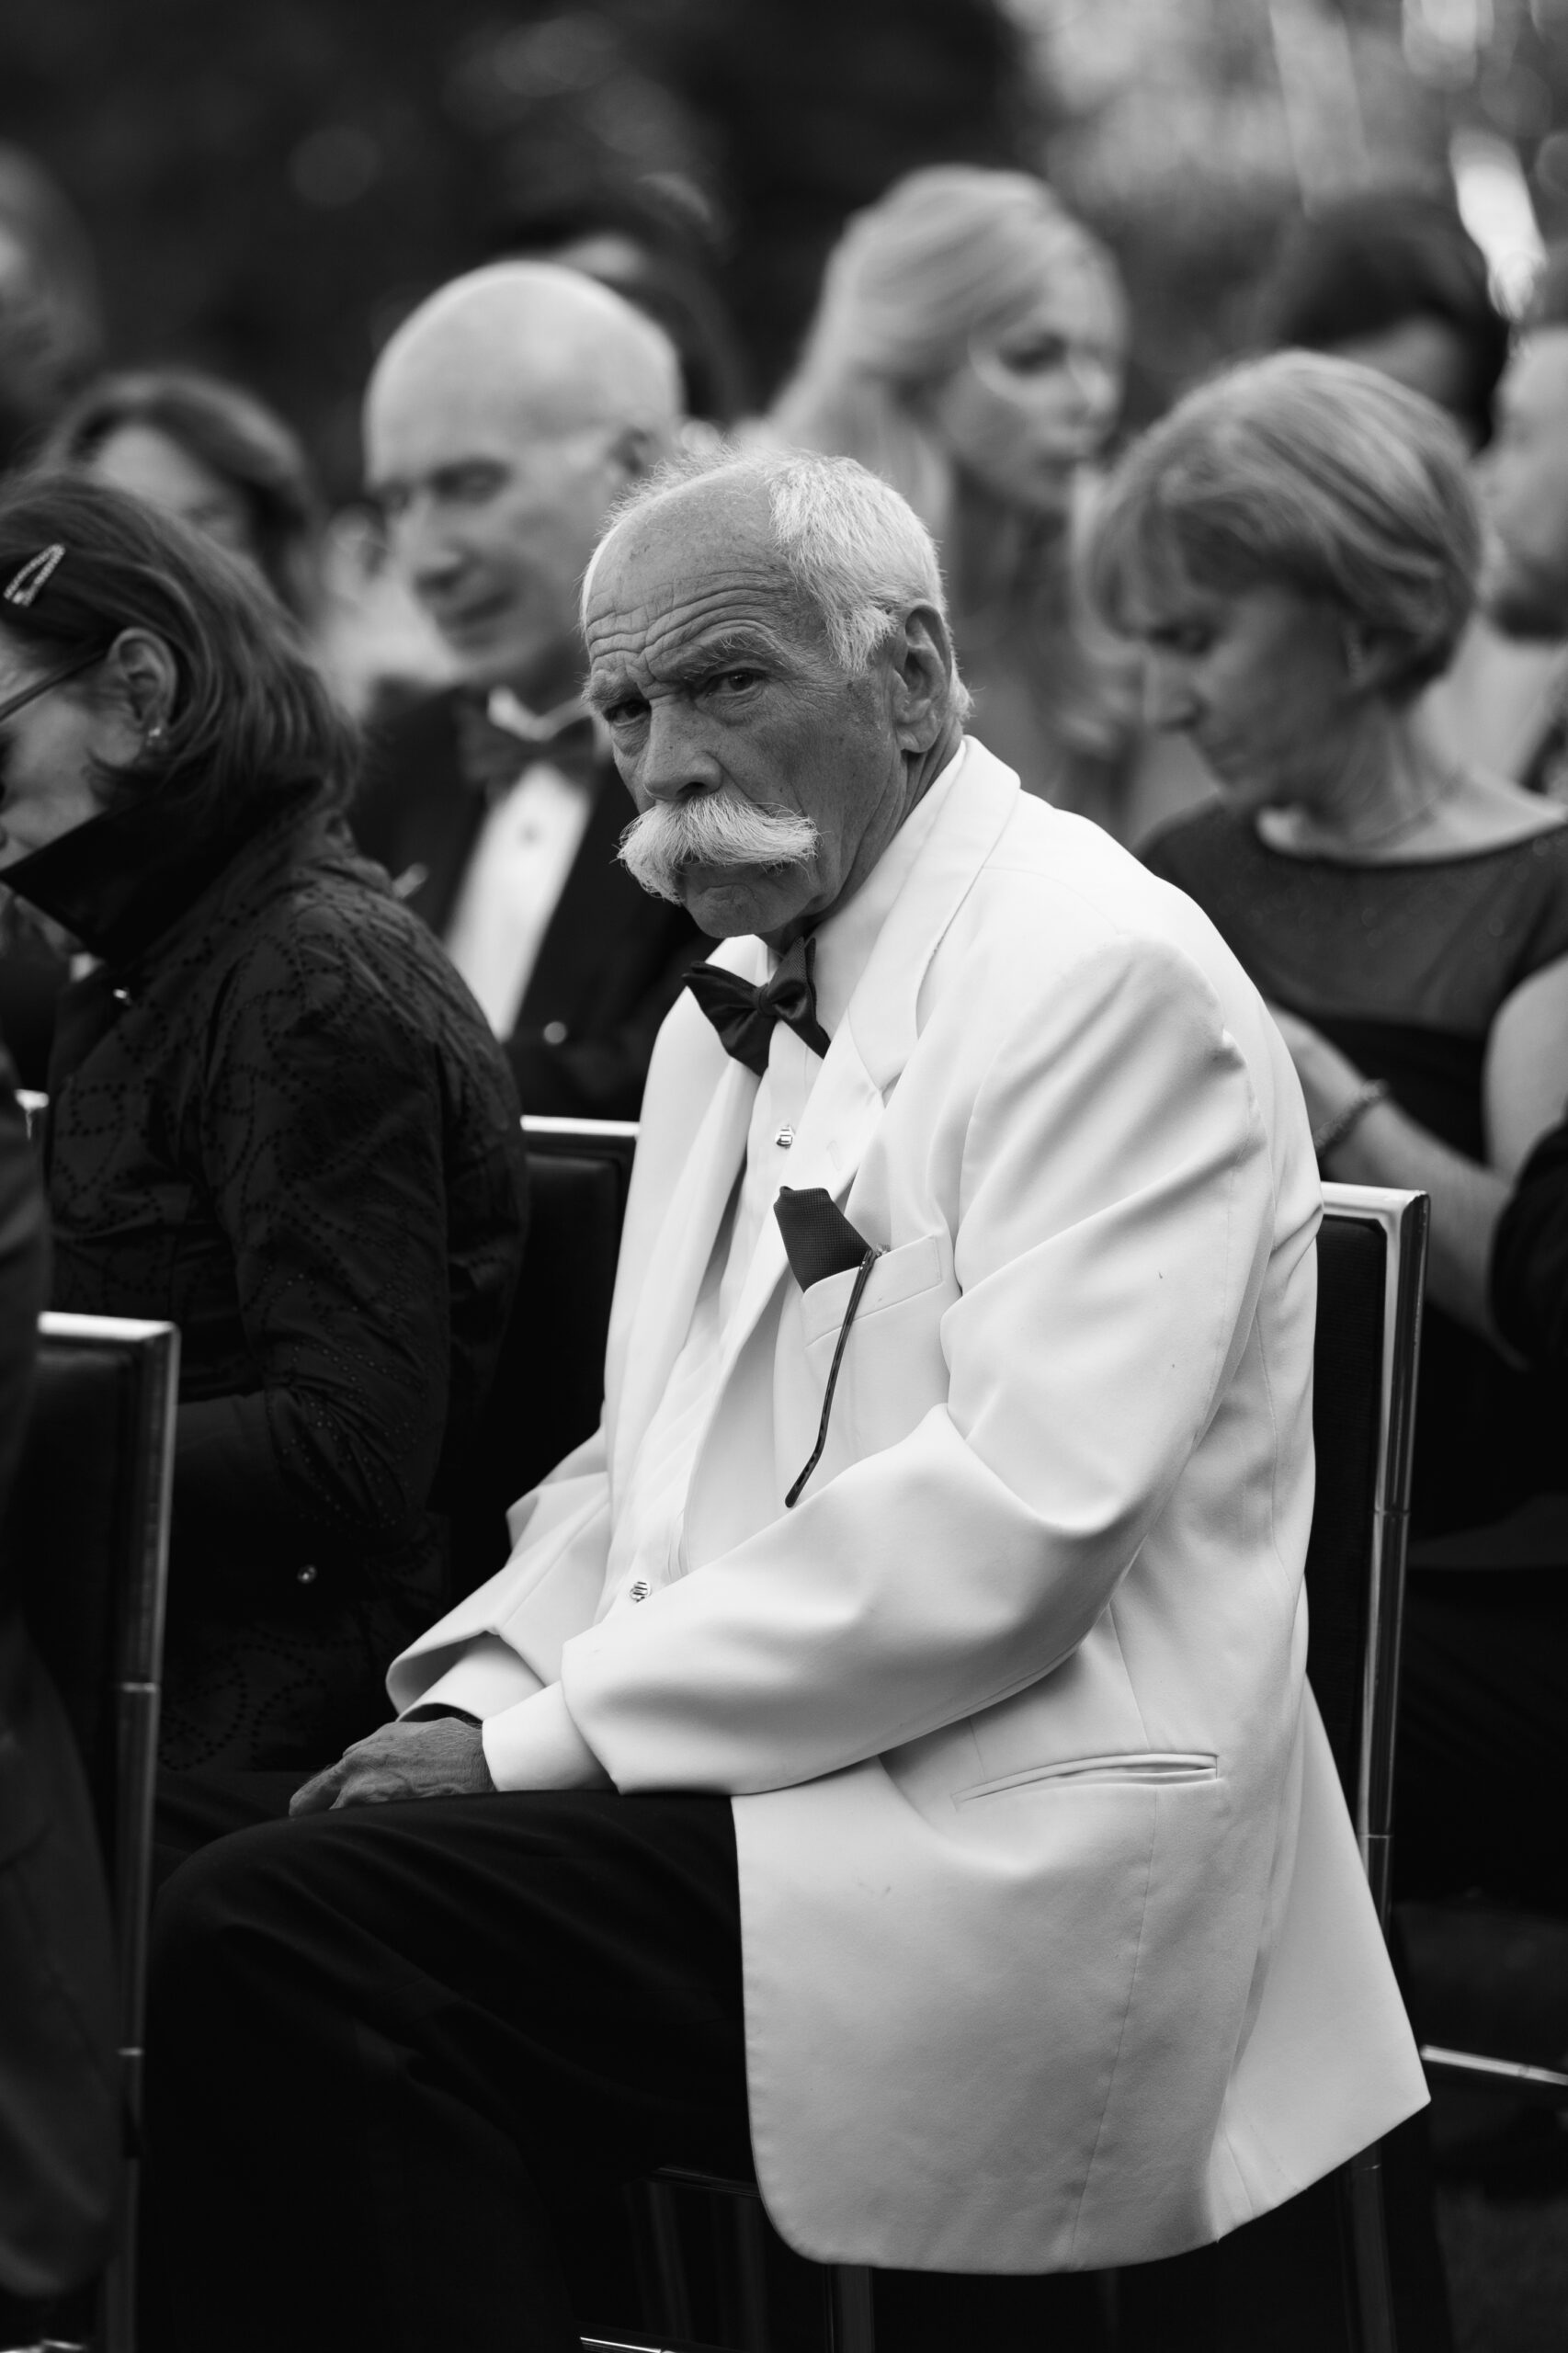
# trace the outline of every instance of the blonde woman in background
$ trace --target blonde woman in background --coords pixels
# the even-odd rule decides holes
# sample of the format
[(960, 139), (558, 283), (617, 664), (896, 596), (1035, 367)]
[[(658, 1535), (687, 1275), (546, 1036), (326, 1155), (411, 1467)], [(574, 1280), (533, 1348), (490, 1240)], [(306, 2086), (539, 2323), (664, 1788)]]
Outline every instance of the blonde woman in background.
[(972, 731), (1036, 792), (1123, 833), (1137, 740), (1137, 666), (1087, 620), (1072, 588), (1069, 554), (1089, 466), (1104, 446), (1119, 409), (1128, 333), (1122, 291), (1111, 257), (1040, 180), (1025, 174), (949, 165), (911, 173), (851, 222), (827, 262), (823, 295), (799, 365), (767, 420), (771, 433), (788, 445), (855, 457), (899, 489), (932, 530), (943, 553), (961, 671), (976, 699)]

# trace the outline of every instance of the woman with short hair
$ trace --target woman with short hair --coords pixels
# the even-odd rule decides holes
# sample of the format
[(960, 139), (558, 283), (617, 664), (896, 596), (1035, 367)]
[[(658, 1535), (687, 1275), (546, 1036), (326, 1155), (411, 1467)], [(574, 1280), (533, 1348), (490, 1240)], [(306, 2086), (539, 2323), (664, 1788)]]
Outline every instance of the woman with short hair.
[(43, 451), (44, 467), (86, 476), (137, 495), (186, 522), (253, 567), (294, 620), (308, 630), (318, 617), (322, 504), (305, 451), (290, 428), (257, 398), (240, 387), (194, 369), (167, 367), (114, 373), (89, 386), (56, 422)]
[(276, 605), (183, 526), (134, 499), (90, 483), (45, 477), (0, 498), (0, 872), (7, 888), (56, 920), (98, 961), (63, 997), (51, 1070), (47, 1161), (59, 1309), (173, 1320), (183, 1335), (163, 1748), (172, 1765), (309, 1768), (384, 1716), (384, 1665), (446, 1597), (444, 1501), (490, 1379), (517, 1274), (522, 1224), (518, 1114), (505, 1058), (437, 946), (352, 847), (339, 816), (355, 776), (356, 742)]
[(1018, 772), (1025, 788), (1122, 831), (1138, 734), (1135, 671), (1075, 598), (1069, 558), (1089, 467), (1101, 451), (1119, 410), (1128, 335), (1123, 294), (1111, 256), (1041, 181), (1025, 173), (943, 165), (909, 174), (850, 222), (827, 263), (823, 294), (796, 371), (773, 407), (768, 429), (787, 445), (856, 458), (902, 493), (939, 542), (961, 673), (975, 697), (974, 733)]
[[(1291, 352), (1236, 369), (1189, 394), (1129, 452), (1108, 487), (1091, 553), (1090, 582), (1101, 609), (1144, 649), (1151, 722), (1189, 733), (1220, 784), (1219, 801), (1158, 833), (1142, 852), (1148, 864), (1202, 904), (1276, 1009), (1301, 1081), (1322, 1167), (1333, 1179), (1423, 1188), (1432, 1195), (1432, 1245), (1417, 1423), (1402, 1845), (1415, 1874), (1533, 1877), (1541, 1860), (1509, 1783), (1528, 1768), (1562, 1778), (1562, 1715), (1568, 1692), (1568, 1531), (1560, 1395), (1505, 1360), (1492, 1324), (1487, 1281), (1494, 1233), (1512, 1178), (1568, 1095), (1568, 826), (1560, 809), (1459, 758), (1435, 730), (1419, 695), (1449, 662), (1471, 606), (1481, 539), (1457, 433), (1431, 403), (1364, 367), (1324, 356)], [(1462, 1770), (1455, 1725), (1494, 1671), (1509, 1701), (1471, 1723)], [(1546, 1592), (1494, 1572), (1550, 1571)]]

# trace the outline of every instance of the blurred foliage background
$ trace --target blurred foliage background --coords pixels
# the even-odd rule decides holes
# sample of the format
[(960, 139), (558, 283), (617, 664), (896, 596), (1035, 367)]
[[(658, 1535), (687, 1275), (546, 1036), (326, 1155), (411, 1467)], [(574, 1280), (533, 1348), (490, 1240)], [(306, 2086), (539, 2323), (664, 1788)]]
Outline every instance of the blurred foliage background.
[[(1512, 172), (1548, 235), (1568, 224), (1568, 0), (605, 0), (495, 6), (495, 0), (0, 0), (0, 137), (40, 160), (81, 218), (97, 270), (103, 356), (117, 363), (180, 357), (250, 381), (303, 429), (337, 495), (357, 480), (357, 397), (379, 340), (427, 287), (574, 209), (623, 198), (658, 222), (728, 306), (753, 401), (763, 399), (789, 363), (812, 300), (822, 258), (846, 215), (917, 162), (956, 158), (1040, 167), (1111, 240), (1130, 277), (1137, 325), (1132, 417), (1247, 336), (1247, 291), (1284, 218), (1325, 191), (1378, 179), (1446, 185), (1457, 153)], [(6, 163), (0, 156), (0, 236), (7, 215)]]

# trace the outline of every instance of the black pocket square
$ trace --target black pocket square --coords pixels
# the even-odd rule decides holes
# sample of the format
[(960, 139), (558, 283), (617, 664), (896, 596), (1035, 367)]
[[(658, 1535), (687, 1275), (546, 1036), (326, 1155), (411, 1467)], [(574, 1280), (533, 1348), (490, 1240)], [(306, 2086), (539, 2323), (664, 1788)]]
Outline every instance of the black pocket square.
[(828, 1277), (859, 1267), (870, 1247), (822, 1187), (797, 1189), (783, 1186), (777, 1196), (775, 1210), (790, 1269), (802, 1292)]
[(854, 1227), (824, 1188), (796, 1188), (783, 1187), (777, 1196), (775, 1210), (790, 1269), (802, 1292), (833, 1275), (855, 1270), (857, 1275), (840, 1327), (827, 1380), (817, 1438), (810, 1457), (785, 1496), (786, 1508), (793, 1508), (820, 1461), (825, 1447), (834, 1396), (849, 1332), (879, 1252)]

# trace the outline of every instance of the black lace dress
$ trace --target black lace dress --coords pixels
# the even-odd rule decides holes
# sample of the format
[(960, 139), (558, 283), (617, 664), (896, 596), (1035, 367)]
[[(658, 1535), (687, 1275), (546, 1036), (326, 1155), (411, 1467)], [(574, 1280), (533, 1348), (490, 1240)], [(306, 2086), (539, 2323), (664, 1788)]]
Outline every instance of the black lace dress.
[[(1493, 850), (1437, 860), (1359, 866), (1276, 852), (1260, 839), (1253, 824), (1222, 807), (1208, 807), (1158, 833), (1142, 851), (1144, 862), (1202, 905), (1266, 997), (1311, 1022), (1367, 1075), (1382, 1079), (1408, 1116), (1466, 1156), (1483, 1161), (1483, 1074), (1488, 1035), (1502, 1003), (1527, 977), (1568, 952), (1568, 825)], [(1413, 1518), (1417, 1540), (1495, 1522), (1540, 1490), (1568, 1486), (1561, 1392), (1552, 1382), (1510, 1370), (1493, 1348), (1431, 1305), (1424, 1329)]]
[(16, 865), (6, 879), (104, 959), (62, 997), (52, 1058), (47, 1159), (58, 1309), (174, 1320), (183, 1336), (162, 1748), (169, 1766), (311, 1768), (388, 1715), (382, 1679), (390, 1657), (444, 1606), (447, 1497), (491, 1378), (520, 1266), (524, 1214), (522, 1150), (515, 1093), (503, 1054), (437, 946), (330, 817), (296, 794), (235, 842), (172, 845), (142, 810), (101, 816)]

